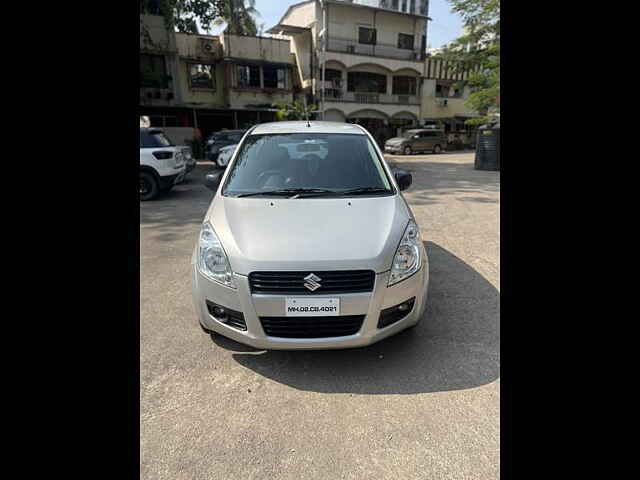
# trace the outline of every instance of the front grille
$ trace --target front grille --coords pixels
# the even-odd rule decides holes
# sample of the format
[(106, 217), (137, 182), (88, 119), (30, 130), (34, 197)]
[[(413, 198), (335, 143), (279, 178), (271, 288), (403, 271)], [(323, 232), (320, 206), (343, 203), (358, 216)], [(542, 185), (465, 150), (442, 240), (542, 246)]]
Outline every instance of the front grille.
[[(245, 331), (247, 330), (246, 324), (243, 313), (216, 304), (207, 300), (206, 302), (208, 310), (210, 315), (220, 322), (228, 325), (240, 330)], [(214, 307), (220, 307), (224, 309), (226, 313), (224, 318), (217, 317), (214, 313)]]
[[(268, 272), (253, 272), (249, 274), (249, 282), (252, 293), (291, 295), (319, 295), (353, 293), (370, 292), (374, 290), (375, 274), (372, 270), (357, 270), (355, 271), (300, 271)], [(312, 273), (321, 279), (317, 282), (321, 285), (315, 291), (311, 291), (303, 285), (307, 282), (303, 279)]]
[(365, 315), (350, 315), (350, 316), (310, 317), (260, 317), (260, 321), (267, 336), (286, 338), (313, 338), (338, 337), (352, 335), (358, 332), (362, 325)]

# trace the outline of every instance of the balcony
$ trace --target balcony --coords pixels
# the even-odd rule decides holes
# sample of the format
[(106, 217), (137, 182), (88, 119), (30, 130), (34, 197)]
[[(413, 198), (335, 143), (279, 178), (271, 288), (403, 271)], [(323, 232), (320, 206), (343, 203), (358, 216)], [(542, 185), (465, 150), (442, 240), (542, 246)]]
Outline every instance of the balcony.
[(328, 51), (377, 57), (413, 61), (421, 61), (423, 58), (419, 48), (411, 50), (401, 49), (394, 45), (388, 44), (383, 44), (379, 43), (375, 45), (363, 44), (359, 43), (356, 39), (349, 39), (337, 37), (329, 37), (327, 44)]
[(420, 105), (420, 100), (418, 96), (414, 95), (406, 95), (388, 94), (364, 92), (345, 92), (339, 89), (333, 88), (324, 88), (325, 102), (343, 102), (365, 104), (379, 104), (402, 105)]
[(428, 5), (428, 0), (420, 0), (411, 2), (396, 0), (338, 0), (347, 3), (366, 6), (410, 14), (425, 16), (427, 15)]

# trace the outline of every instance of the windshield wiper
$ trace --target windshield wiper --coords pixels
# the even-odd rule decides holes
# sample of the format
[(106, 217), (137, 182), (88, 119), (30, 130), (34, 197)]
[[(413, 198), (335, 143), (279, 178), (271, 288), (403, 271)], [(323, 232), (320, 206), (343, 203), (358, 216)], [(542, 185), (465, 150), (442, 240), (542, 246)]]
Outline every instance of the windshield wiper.
[(389, 189), (378, 187), (360, 187), (362, 188), (357, 188), (335, 192), (341, 195), (354, 195), (372, 193), (391, 193), (393, 192)]
[(316, 188), (290, 188), (286, 189), (281, 189), (266, 191), (262, 191), (246, 193), (236, 195), (237, 198), (244, 197), (263, 195), (270, 195), (287, 196), (292, 195), (291, 199), (292, 198), (300, 194), (312, 193), (316, 194), (323, 194), (328, 193), (332, 194), (336, 191), (331, 190)]

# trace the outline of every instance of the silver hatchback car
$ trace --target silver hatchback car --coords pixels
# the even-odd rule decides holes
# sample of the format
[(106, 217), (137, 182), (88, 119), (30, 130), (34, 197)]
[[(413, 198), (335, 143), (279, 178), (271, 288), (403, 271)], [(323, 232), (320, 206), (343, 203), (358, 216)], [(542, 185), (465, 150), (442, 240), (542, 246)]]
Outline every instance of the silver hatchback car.
[(207, 175), (205, 182), (215, 193), (202, 225), (192, 258), (193, 296), (201, 327), (207, 332), (214, 332), (260, 349), (319, 349), (356, 347), (371, 344), (417, 324), (424, 314), (429, 275), (428, 260), (414, 216), (400, 192), (411, 184), (411, 175), (406, 171), (390, 169), (374, 139), (364, 128), (350, 123), (300, 121), (259, 124), (245, 133), (227, 168)]

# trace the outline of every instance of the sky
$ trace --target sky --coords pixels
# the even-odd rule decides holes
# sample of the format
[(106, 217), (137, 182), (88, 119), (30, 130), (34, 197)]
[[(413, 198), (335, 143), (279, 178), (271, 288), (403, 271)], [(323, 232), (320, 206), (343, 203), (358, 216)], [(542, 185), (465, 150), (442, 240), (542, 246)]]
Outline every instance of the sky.
[[(430, 48), (438, 48), (461, 35), (462, 24), (461, 20), (457, 14), (451, 12), (449, 4), (446, 0), (430, 0), (429, 11), (429, 16), (433, 20), (429, 22), (427, 43)], [(264, 31), (277, 24), (290, 5), (300, 2), (302, 0), (255, 0), (255, 7), (261, 15), (256, 18), (256, 25), (264, 24)], [(219, 34), (224, 28), (224, 26), (212, 28), (209, 33), (215, 35)]]

